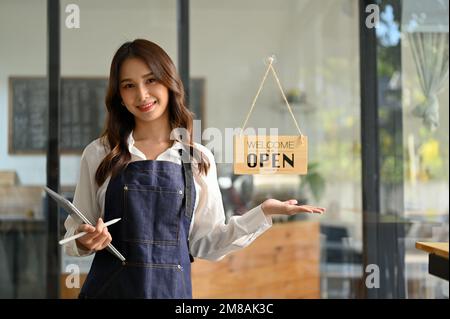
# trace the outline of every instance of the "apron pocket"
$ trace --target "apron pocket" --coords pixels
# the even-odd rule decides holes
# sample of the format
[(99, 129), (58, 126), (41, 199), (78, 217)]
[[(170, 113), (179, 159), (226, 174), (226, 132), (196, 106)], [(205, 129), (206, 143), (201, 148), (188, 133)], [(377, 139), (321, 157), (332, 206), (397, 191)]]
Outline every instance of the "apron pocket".
[(125, 228), (124, 235), (126, 241), (131, 241), (159, 245), (177, 245), (178, 241), (182, 202), (183, 202), (184, 193), (184, 189), (173, 189), (156, 186), (128, 184), (124, 186), (124, 220), (123, 224)]

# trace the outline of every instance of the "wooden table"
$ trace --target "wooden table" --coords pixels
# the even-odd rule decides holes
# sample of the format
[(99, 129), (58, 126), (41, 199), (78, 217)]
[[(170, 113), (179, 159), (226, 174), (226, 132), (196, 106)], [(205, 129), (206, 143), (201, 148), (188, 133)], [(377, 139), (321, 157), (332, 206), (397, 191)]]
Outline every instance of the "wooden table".
[(423, 242), (416, 242), (416, 248), (424, 251), (429, 253), (429, 266), (428, 264), (429, 273), (436, 276), (449, 281), (449, 243)]

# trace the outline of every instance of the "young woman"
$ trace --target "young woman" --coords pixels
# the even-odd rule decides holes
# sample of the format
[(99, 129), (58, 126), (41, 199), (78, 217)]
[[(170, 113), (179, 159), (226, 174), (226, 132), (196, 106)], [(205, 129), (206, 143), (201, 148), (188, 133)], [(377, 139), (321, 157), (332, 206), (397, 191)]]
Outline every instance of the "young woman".
[[(92, 266), (80, 293), (80, 298), (192, 298), (191, 275), (191, 262), (193, 256), (216, 261), (231, 252), (247, 246), (272, 225), (271, 214), (323, 213), (325, 209), (311, 206), (298, 206), (295, 200), (283, 202), (270, 198), (241, 216), (234, 216), (226, 225), (221, 195), (217, 180), (216, 169), (213, 155), (206, 147), (192, 142), (192, 116), (185, 104), (184, 89), (173, 63), (165, 51), (154, 43), (141, 39), (121, 45), (112, 60), (106, 103), (108, 113), (105, 130), (101, 137), (87, 146), (82, 155), (80, 177), (75, 192), (74, 203), (96, 226), (90, 226), (69, 216), (65, 222), (66, 237), (85, 230), (88, 234), (66, 245), (66, 253), (75, 256), (85, 256), (96, 252)], [(105, 249), (111, 242), (124, 257), (123, 262)], [(121, 221), (106, 228), (103, 221), (121, 217)], [(184, 128), (184, 137), (172, 133)]]

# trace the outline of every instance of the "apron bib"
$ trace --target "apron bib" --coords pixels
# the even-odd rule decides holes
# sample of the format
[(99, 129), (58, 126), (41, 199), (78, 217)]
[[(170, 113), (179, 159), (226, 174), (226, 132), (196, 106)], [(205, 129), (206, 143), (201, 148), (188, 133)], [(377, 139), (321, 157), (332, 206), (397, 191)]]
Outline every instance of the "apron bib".
[(191, 257), (189, 253), (188, 235), (196, 196), (191, 164), (186, 162), (181, 165), (167, 161), (144, 160), (132, 162), (108, 184), (105, 200), (105, 221), (117, 218), (123, 218), (120, 222), (108, 227), (113, 239), (112, 244), (122, 253), (126, 260), (122, 262), (104, 249), (96, 253), (90, 270), (78, 298), (192, 298), (191, 269)]

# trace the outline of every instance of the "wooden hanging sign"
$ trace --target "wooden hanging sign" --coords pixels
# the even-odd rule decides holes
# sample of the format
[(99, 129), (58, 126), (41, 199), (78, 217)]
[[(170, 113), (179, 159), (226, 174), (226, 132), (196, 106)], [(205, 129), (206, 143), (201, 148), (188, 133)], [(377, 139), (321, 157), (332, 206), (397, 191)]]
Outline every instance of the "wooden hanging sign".
[(299, 136), (246, 136), (243, 135), (239, 136), (234, 136), (234, 174), (307, 174), (307, 138), (305, 135)]
[(241, 134), (234, 136), (234, 174), (307, 174), (308, 158), (307, 150), (308, 146), (307, 137), (302, 133), (282, 88), (279, 79), (273, 66), (274, 58), (270, 56), (268, 66), (248, 114), (242, 126), (242, 132), (244, 130), (269, 72), (271, 71), (276, 80), (280, 91), (300, 135), (289, 136), (265, 135), (250, 136)]

